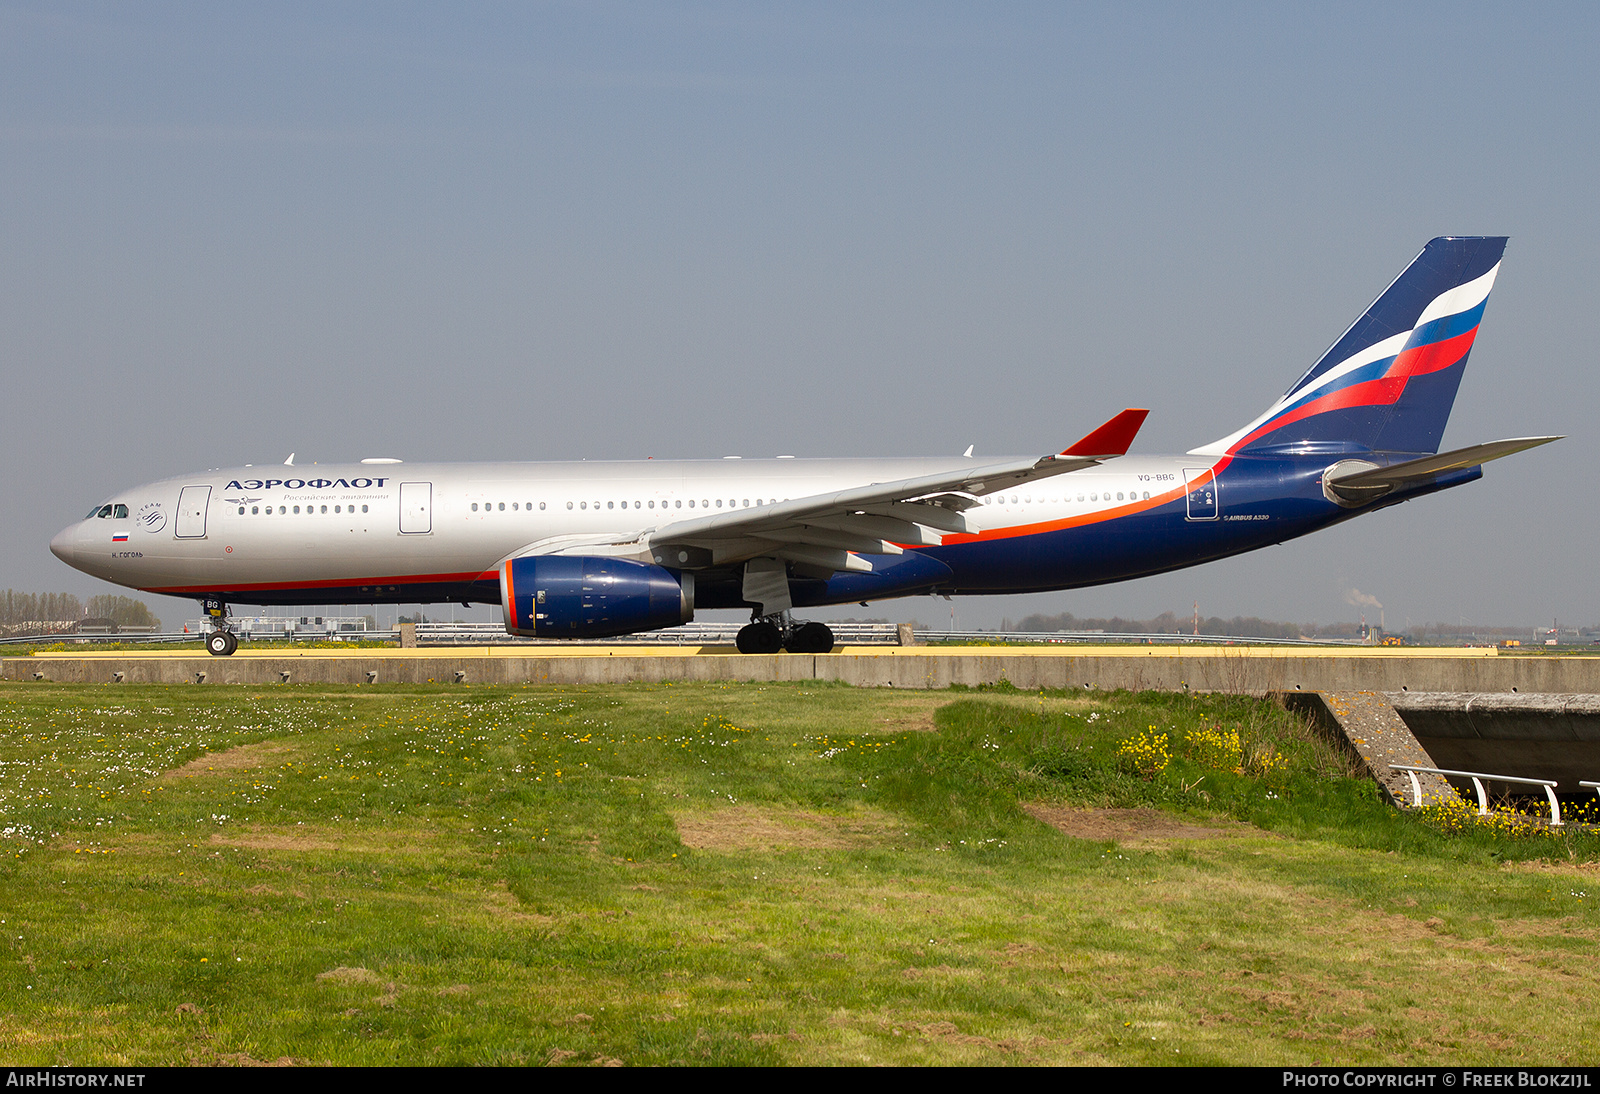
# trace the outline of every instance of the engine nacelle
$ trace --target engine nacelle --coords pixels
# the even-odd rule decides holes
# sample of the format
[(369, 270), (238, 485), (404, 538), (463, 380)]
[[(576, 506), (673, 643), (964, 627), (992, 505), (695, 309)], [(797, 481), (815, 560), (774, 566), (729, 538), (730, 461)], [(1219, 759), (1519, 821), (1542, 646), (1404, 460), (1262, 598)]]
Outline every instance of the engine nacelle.
[(500, 568), (501, 596), (506, 629), (511, 634), (548, 638), (600, 638), (670, 627), (692, 621), (694, 613), (694, 585), (692, 573), (677, 575), (662, 567), (618, 558), (570, 556), (534, 556), (511, 559)]

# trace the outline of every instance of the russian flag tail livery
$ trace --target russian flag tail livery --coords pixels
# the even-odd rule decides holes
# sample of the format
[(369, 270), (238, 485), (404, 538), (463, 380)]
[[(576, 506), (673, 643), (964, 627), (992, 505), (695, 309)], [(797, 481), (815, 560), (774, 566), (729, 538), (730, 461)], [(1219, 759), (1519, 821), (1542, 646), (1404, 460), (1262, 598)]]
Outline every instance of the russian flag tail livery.
[(1506, 244), (1506, 237), (1439, 237), (1428, 243), (1421, 253), (1302, 378), (1268, 410), (1242, 429), (1192, 454), (1218, 456), (1298, 451), (1436, 453)]

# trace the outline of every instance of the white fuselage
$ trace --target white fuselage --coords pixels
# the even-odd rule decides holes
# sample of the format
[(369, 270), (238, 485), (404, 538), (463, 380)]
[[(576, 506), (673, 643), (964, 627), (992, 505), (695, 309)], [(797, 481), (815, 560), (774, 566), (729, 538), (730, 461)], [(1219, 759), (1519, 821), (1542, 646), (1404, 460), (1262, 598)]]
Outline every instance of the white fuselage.
[[(273, 466), (216, 470), (158, 481), (120, 492), (104, 503), (125, 516), (92, 514), (56, 535), (51, 550), (74, 567), (115, 583), (148, 591), (197, 596), (225, 587), (250, 604), (249, 589), (273, 593), (259, 602), (285, 602), (279, 592), (361, 582), (349, 602), (395, 598), (391, 585), (492, 579), (497, 562), (537, 542), (563, 536), (633, 539), (676, 521), (970, 466), (973, 461), (957, 457), (889, 459), (734, 459), (687, 461)], [(1117, 506), (1125, 498), (1182, 492), (1185, 457), (1125, 458), (985, 497), (968, 515), (986, 532), (1046, 523)], [(386, 586), (376, 598), (365, 586)]]

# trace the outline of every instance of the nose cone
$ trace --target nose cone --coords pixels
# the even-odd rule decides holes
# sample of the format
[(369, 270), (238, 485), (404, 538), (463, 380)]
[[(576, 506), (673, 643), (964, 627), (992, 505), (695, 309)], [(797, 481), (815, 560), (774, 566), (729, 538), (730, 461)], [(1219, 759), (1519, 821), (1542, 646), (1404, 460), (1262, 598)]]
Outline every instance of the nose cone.
[(53, 554), (67, 564), (76, 566), (76, 549), (75, 544), (77, 525), (72, 525), (60, 532), (50, 541), (50, 549)]

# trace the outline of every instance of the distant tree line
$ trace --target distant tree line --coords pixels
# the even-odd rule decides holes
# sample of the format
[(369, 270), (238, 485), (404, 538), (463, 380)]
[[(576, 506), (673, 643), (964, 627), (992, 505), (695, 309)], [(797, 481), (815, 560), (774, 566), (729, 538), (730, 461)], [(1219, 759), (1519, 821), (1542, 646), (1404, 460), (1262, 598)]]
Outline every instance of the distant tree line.
[[(1058, 615), (1032, 614), (1017, 622), (1006, 621), (1001, 629), (1026, 632), (1101, 631), (1108, 633), (1157, 634), (1195, 633), (1194, 615), (1168, 612), (1151, 619), (1103, 618), (1080, 618), (1066, 612)], [(1230, 619), (1213, 616), (1199, 619), (1199, 633), (1203, 635), (1276, 639), (1310, 638), (1364, 638), (1360, 623), (1291, 623), (1236, 616)], [(1482, 625), (1463, 622), (1453, 623), (1431, 623), (1407, 626), (1405, 633), (1418, 642), (1448, 642), (1470, 639), (1528, 638), (1535, 629), (1522, 625)], [(1563, 632), (1587, 638), (1600, 634), (1600, 627), (1563, 624)], [(1552, 633), (1538, 627), (1534, 641)], [(1379, 631), (1376, 621), (1368, 620), (1371, 630)]]
[(160, 626), (161, 622), (141, 600), (113, 594), (95, 595), (85, 604), (75, 595), (68, 593), (28, 593), (7, 589), (0, 593), (0, 628), (10, 634), (53, 633), (68, 633), (86, 620), (125, 626), (143, 627)]
[[(1048, 616), (1040, 614), (1029, 615), (1014, 625), (1014, 630), (1030, 632), (1077, 631), (1103, 631), (1109, 633), (1159, 634), (1193, 633), (1196, 627), (1193, 614), (1181, 616), (1169, 610), (1152, 619), (1139, 620), (1120, 617), (1104, 618), (1080, 618), (1068, 613)], [(1359, 624), (1345, 623), (1328, 625), (1291, 623), (1236, 616), (1230, 619), (1213, 616), (1199, 619), (1200, 634), (1279, 639), (1322, 637), (1360, 637)]]
[(161, 620), (155, 616), (144, 602), (130, 597), (112, 594), (102, 594), (91, 597), (87, 603), (86, 616), (92, 619), (107, 619), (119, 626), (133, 626), (144, 627), (161, 625)]

